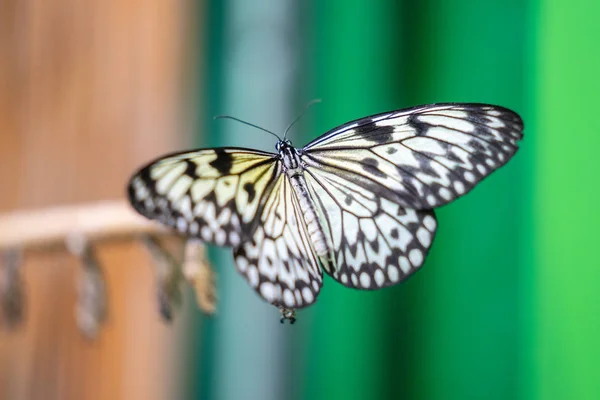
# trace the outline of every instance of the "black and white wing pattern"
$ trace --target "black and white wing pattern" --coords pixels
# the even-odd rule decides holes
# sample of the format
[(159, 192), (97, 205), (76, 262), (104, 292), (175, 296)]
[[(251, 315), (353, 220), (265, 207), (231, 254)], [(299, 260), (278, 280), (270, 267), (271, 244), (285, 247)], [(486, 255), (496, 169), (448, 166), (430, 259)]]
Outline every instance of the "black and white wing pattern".
[(491, 105), (450, 103), (423, 106), (380, 114), (350, 122), (332, 130), (305, 146), (302, 151), (302, 158), (306, 165), (307, 180), (313, 197), (317, 203), (332, 246), (333, 268), (327, 271), (332, 277), (346, 286), (362, 289), (376, 289), (400, 282), (418, 269), (423, 263), (434, 238), (437, 226), (433, 208), (446, 204), (469, 191), (481, 180), (508, 161), (516, 153), (518, 141), (522, 138), (523, 124), (519, 116), (508, 109)]
[(246, 232), (252, 232), (261, 209), (272, 189), (273, 183), (280, 173), (279, 164), (275, 154), (245, 149), (227, 148), (218, 148), (192, 151), (168, 155), (152, 162), (142, 168), (131, 178), (128, 188), (129, 201), (140, 214), (174, 228), (180, 232), (220, 246), (236, 246), (240, 244)]
[(315, 302), (323, 282), (321, 267), (336, 280), (349, 287), (372, 290), (396, 284), (414, 273), (424, 262), (435, 235), (437, 224), (433, 208), (444, 205), (469, 192), (476, 184), (505, 163), (515, 154), (523, 129), (522, 119), (515, 113), (502, 107), (482, 104), (447, 103), (422, 106), (380, 114), (350, 122), (332, 130), (300, 149), (293, 148), (285, 138), (277, 143), (278, 154), (235, 148), (209, 149), (173, 154), (154, 161), (141, 169), (132, 177), (128, 190), (129, 200), (139, 213), (206, 242), (232, 247), (236, 267), (258, 294), (271, 304), (289, 309), (305, 307)]
[(297, 198), (286, 176), (282, 174), (280, 162), (274, 154), (245, 149), (221, 148), (200, 150), (169, 155), (154, 161), (139, 170), (131, 179), (128, 189), (129, 200), (137, 211), (148, 218), (156, 220), (192, 237), (197, 237), (205, 242), (232, 247), (237, 269), (265, 300), (277, 306), (296, 308), (307, 306), (315, 301), (322, 284), (322, 270), (312, 248)]
[(311, 170), (318, 169), (336, 176), (338, 181), (356, 185), (405, 207), (423, 210), (441, 206), (467, 193), (480, 181), (509, 160), (517, 150), (517, 143), (522, 137), (523, 124), (521, 118), (510, 110), (493, 105), (462, 103), (448, 103), (422, 106), (380, 114), (350, 122), (328, 132), (310, 143), (302, 149), (303, 160)]
[(322, 274), (321, 265), (314, 251), (303, 215), (300, 209), (299, 201), (286, 176), (282, 174), (277, 181), (265, 205), (251, 240), (245, 242), (234, 250), (235, 263), (239, 272), (244, 275), (251, 286), (266, 300), (272, 304), (289, 308), (301, 308), (312, 304), (316, 299), (322, 285)]
[(322, 214), (321, 218), (332, 247), (332, 268), (324, 268), (334, 279), (348, 287), (373, 290), (397, 284), (411, 275), (423, 264), (434, 238), (437, 227), (434, 211), (409, 209), (380, 196), (376, 192), (366, 191), (356, 184), (342, 180), (330, 173), (314, 169), (307, 169), (307, 182)]

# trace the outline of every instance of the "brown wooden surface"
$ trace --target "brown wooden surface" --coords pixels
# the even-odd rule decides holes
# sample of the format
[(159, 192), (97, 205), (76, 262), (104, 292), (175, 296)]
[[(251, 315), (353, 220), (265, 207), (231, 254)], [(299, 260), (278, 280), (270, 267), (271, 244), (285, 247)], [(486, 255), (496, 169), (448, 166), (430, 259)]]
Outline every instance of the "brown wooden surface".
[[(193, 12), (189, 3), (160, 0), (100, 0), (77, 2), (66, 0), (0, 0), (0, 212), (123, 198), (125, 183), (136, 166), (159, 154), (180, 148), (189, 129), (185, 95), (190, 85), (190, 69), (182, 66), (193, 59), (189, 54)], [(179, 397), (177, 338), (184, 322), (180, 317), (175, 328), (164, 325), (157, 314), (153, 274), (149, 259), (138, 244), (114, 243), (100, 246), (98, 253), (108, 285), (109, 307), (107, 325), (96, 341), (87, 341), (77, 329), (74, 316), (78, 262), (64, 251), (27, 252), (24, 270), (27, 300), (25, 320), (15, 331), (0, 331), (0, 399), (158, 399)]]

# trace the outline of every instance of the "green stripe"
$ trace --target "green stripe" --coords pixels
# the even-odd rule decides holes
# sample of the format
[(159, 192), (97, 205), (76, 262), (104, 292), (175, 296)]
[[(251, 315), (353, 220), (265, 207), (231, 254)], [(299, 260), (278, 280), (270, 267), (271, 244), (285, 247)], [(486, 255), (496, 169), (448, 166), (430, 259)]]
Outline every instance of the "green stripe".
[[(518, 391), (519, 341), (519, 238), (522, 195), (521, 184), (522, 150), (517, 157), (463, 198), (438, 211), (439, 227), (429, 260), (411, 284), (419, 288), (410, 306), (418, 310), (417, 327), (411, 341), (413, 346), (412, 373), (415, 379), (412, 393), (416, 398), (433, 399), (514, 399)], [(447, 1), (439, 0), (421, 6), (415, 13), (424, 12), (428, 17), (421, 20), (419, 49), (415, 49), (417, 67), (412, 86), (414, 102), (466, 101), (499, 104), (522, 112), (524, 103), (523, 82), (523, 65), (525, 22), (524, 4), (516, 0), (493, 3), (470, 0)], [(426, 13), (427, 7), (436, 11)]]
[(532, 373), (534, 399), (597, 399), (600, 395), (600, 309), (599, 302), (600, 262), (596, 250), (600, 215), (598, 211), (599, 177), (600, 120), (598, 114), (600, 55), (600, 1), (570, 1), (545, 0), (540, 3), (535, 72), (534, 102), (536, 109), (535, 129), (536, 165), (534, 207), (535, 245), (535, 298), (532, 311), (534, 321), (532, 363), (536, 368)]
[[(347, 2), (338, 1), (314, 2), (306, 28), (310, 43), (306, 58), (311, 60), (312, 81), (299, 81), (298, 86), (307, 89), (302, 101), (321, 96), (324, 102), (307, 114), (317, 120), (306, 140), (350, 119), (395, 108), (438, 101), (474, 101), (501, 104), (522, 113), (526, 124), (525, 139), (515, 159), (479, 186), (473, 193), (438, 211), (440, 228), (430, 257), (422, 271), (403, 285), (377, 292), (352, 291), (327, 278), (318, 303), (300, 312), (292, 333), (285, 329), (289, 342), (285, 352), (289, 359), (276, 376), (256, 374), (266, 381), (285, 382), (290, 398), (331, 399), (367, 398), (470, 399), (595, 399), (600, 397), (599, 293), (600, 264), (594, 248), (600, 216), (596, 206), (599, 165), (595, 153), (600, 141), (600, 123), (596, 115), (600, 86), (599, 79), (600, 2), (595, 0), (568, 2), (553, 0), (487, 2), (431, 0), (399, 3), (388, 0)], [(205, 19), (216, 27), (210, 34), (207, 104), (209, 116), (220, 111), (222, 86), (219, 14), (212, 11)], [(232, 380), (211, 370), (220, 354), (213, 350), (216, 335), (209, 322), (202, 330), (202, 373), (196, 376), (200, 399), (224, 397), (213, 382)], [(211, 144), (222, 144), (213, 130), (221, 126), (211, 124)], [(270, 321), (257, 320), (268, 333)]]
[[(397, 107), (399, 103), (393, 100), (397, 97), (396, 58), (401, 55), (402, 47), (393, 34), (398, 13), (394, 1), (351, 2), (336, 0), (325, 2), (314, 2), (314, 63), (315, 95), (323, 99), (323, 103), (316, 108), (317, 123), (310, 138), (347, 121)], [(310, 355), (306, 370), (310, 377), (305, 382), (305, 398), (322, 399), (378, 398), (386, 395), (389, 376), (385, 361), (387, 354), (385, 335), (386, 327), (385, 300), (390, 295), (384, 291), (374, 292), (358, 291), (346, 288), (331, 279), (326, 279), (318, 301), (315, 306), (300, 314), (299, 325), (308, 319), (313, 323), (310, 340), (307, 346)]]

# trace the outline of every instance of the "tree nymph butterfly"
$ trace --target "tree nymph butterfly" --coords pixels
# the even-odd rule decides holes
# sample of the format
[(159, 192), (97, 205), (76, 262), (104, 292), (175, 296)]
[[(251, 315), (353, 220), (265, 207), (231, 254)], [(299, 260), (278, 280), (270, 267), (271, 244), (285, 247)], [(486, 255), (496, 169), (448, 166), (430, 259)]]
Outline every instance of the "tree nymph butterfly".
[(333, 129), (301, 148), (294, 147), (286, 137), (278, 138), (276, 153), (233, 147), (192, 150), (164, 156), (146, 165), (132, 176), (128, 189), (129, 201), (139, 213), (189, 236), (220, 246), (232, 246), (236, 268), (263, 299), (281, 309), (284, 319), (294, 318), (293, 309), (305, 307), (315, 302), (322, 286), (323, 270), (346, 287), (373, 290), (397, 284), (413, 274), (423, 264), (435, 235), (437, 224), (433, 209), (444, 205), (469, 192), (484, 178), (507, 162), (515, 153), (522, 138), (523, 122), (515, 112), (499, 106), (464, 103), (440, 103), (383, 113), (352, 121)]

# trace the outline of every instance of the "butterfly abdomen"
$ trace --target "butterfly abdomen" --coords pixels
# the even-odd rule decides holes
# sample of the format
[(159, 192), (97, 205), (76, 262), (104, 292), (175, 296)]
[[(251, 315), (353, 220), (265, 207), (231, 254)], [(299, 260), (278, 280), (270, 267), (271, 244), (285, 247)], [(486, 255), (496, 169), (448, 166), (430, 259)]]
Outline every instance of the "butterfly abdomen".
[(310, 195), (305, 178), (301, 175), (295, 175), (289, 178), (293, 188), (299, 200), (299, 203), (304, 220), (306, 224), (308, 233), (316, 254), (320, 257), (327, 257), (330, 253), (330, 247), (327, 241), (324, 229), (318, 217), (314, 201)]
[(296, 149), (292, 147), (289, 141), (280, 141), (277, 146), (282, 162), (283, 169), (290, 181), (299, 201), (301, 211), (312, 244), (315, 252), (320, 258), (327, 258), (330, 253), (331, 246), (329, 246), (326, 237), (324, 228), (318, 216), (315, 204), (309, 192), (307, 184), (303, 175), (304, 171), (304, 167), (300, 155)]
[(322, 267), (327, 271), (331, 271), (332, 255), (332, 246), (327, 239), (325, 228), (318, 214), (315, 203), (310, 193), (304, 176), (305, 164), (302, 160), (300, 152), (296, 149), (292, 147), (289, 141), (280, 141), (277, 146), (282, 164), (282, 168), (290, 182), (296, 195), (300, 209), (313, 250), (318, 257)]

